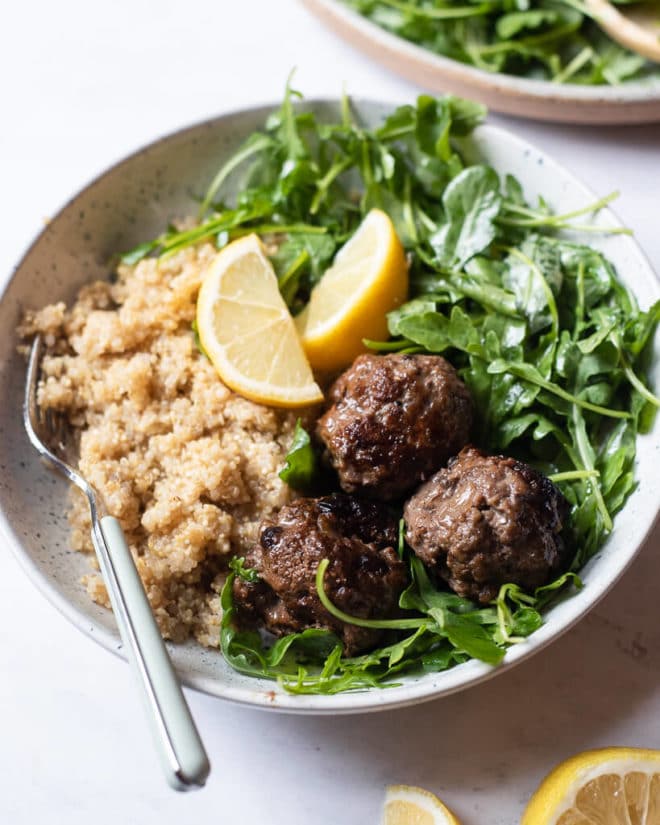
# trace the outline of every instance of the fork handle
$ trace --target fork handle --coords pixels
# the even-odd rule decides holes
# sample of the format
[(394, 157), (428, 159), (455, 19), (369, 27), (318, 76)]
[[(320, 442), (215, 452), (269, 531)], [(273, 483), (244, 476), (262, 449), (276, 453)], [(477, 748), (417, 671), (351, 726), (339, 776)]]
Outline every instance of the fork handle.
[(114, 517), (105, 516), (93, 524), (92, 536), (122, 640), (129, 655), (129, 660), (141, 689), (153, 735), (166, 777), (170, 785), (178, 791), (203, 786), (210, 770), (208, 759), (154, 617), (142, 583), (119, 523)]

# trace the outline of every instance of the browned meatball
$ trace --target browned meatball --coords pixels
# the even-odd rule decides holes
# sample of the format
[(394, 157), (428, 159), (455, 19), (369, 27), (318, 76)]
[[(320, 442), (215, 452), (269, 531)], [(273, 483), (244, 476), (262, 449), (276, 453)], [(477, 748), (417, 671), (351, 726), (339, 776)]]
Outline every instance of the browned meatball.
[(246, 565), (258, 571), (261, 581), (251, 583), (237, 577), (232, 587), (238, 622), (246, 627), (263, 627), (279, 636), (313, 627), (332, 630), (343, 640), (345, 654), (350, 655), (375, 645), (381, 636), (380, 631), (347, 624), (336, 619), (321, 605), (315, 585), (316, 571), (322, 559), (330, 559), (324, 580), (325, 590), (333, 604), (350, 615), (365, 618), (382, 618), (396, 614), (399, 596), (407, 584), (407, 570), (397, 554), (398, 527), (396, 521), (379, 505), (342, 494), (335, 494), (319, 499), (301, 498), (282, 508), (277, 516), (262, 523), (259, 542), (246, 556)]
[(337, 471), (342, 489), (350, 493), (360, 492), (370, 497), (392, 500), (402, 496), (439, 468), (468, 441), (473, 412), (471, 396), (453, 368), (442, 356), (389, 354), (385, 356), (363, 354), (336, 380), (329, 393), (332, 405), (317, 423), (317, 435), (325, 444), (328, 459)]
[(496, 597), (502, 584), (512, 582), (530, 590), (548, 583), (567, 561), (565, 548), (560, 534), (569, 510), (568, 502), (550, 480), (529, 466), (510, 457), (485, 455), (470, 445), (419, 489), (405, 505), (404, 513), (407, 540), (419, 558), (458, 594), (485, 605)]

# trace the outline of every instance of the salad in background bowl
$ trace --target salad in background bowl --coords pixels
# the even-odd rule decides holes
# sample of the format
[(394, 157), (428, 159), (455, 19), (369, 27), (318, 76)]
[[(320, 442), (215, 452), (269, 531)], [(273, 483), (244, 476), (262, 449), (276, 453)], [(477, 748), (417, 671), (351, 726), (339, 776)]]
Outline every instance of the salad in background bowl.
[[(557, 83), (569, 83), (589, 86), (616, 85), (660, 74), (660, 69), (644, 57), (615, 43), (599, 26), (589, 4), (572, 0), (537, 0), (518, 2), (439, 4), (416, 0), (404, 3), (397, 0), (342, 0), (345, 4), (380, 26), (428, 50), (492, 73), (502, 73)], [(631, 5), (627, 0), (618, 0), (620, 6)]]
[(419, 0), (303, 0), (304, 4), (335, 32), (377, 61), (431, 92), (450, 92), (478, 99), (496, 111), (543, 120), (576, 123), (630, 124), (660, 121), (660, 67), (614, 42), (595, 25), (585, 3), (560, 0), (518, 3), (486, 3), (434, 4)]

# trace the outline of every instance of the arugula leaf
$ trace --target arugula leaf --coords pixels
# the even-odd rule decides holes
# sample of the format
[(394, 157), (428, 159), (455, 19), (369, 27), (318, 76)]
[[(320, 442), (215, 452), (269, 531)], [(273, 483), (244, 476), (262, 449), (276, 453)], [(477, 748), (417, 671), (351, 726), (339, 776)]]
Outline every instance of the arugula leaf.
[(125, 253), (121, 257), (121, 263), (130, 266), (137, 264), (141, 260), (152, 252), (155, 247), (154, 242), (151, 241), (140, 244), (131, 250)]
[(496, 643), (485, 629), (477, 623), (457, 614), (444, 610), (442, 628), (452, 646), (459, 652), (466, 653), (469, 657), (478, 659), (488, 664), (495, 665), (501, 661), (505, 654), (505, 650)]
[(297, 419), (291, 445), (287, 454), (285, 466), (279, 473), (279, 477), (295, 490), (306, 490), (312, 485), (318, 472), (318, 460), (310, 436), (304, 428), (300, 419)]
[(245, 566), (245, 557), (233, 557), (229, 563), (229, 569), (233, 571), (236, 576), (249, 583), (255, 583), (259, 581), (260, 577), (258, 571), (253, 568), (249, 568)]
[(556, 24), (560, 18), (556, 10), (542, 9), (537, 10), (507, 12), (498, 18), (495, 26), (498, 37), (503, 40), (509, 40), (524, 31), (530, 29), (536, 29), (545, 24)]
[(445, 212), (446, 220), (429, 240), (439, 264), (450, 269), (462, 268), (470, 259), (484, 251), (496, 236), (495, 220), (499, 213), (502, 201), (498, 176), (491, 167), (483, 166), (472, 166), (462, 172), (452, 180), (445, 190), (442, 200)]
[[(553, 248), (547, 249), (540, 244), (535, 235), (530, 235), (519, 247), (510, 249), (502, 280), (505, 288), (515, 296), (516, 306), (527, 320), (529, 332), (534, 333), (553, 325), (555, 334), (557, 334), (559, 320), (554, 290), (560, 290), (562, 274), (555, 254), (552, 261), (548, 261), (548, 252), (556, 253)], [(545, 260), (539, 255), (546, 251)]]
[(389, 334), (394, 337), (399, 336), (407, 337), (401, 327), (401, 323), (407, 316), (418, 317), (426, 313), (435, 313), (437, 301), (434, 296), (424, 296), (413, 300), (404, 304), (400, 307), (390, 312), (387, 317)]
[(278, 277), (279, 289), (289, 307), (296, 307), (296, 298), (303, 282), (310, 288), (318, 281), (329, 266), (336, 250), (337, 242), (330, 233), (322, 234), (301, 232), (290, 236), (280, 245), (271, 259)]

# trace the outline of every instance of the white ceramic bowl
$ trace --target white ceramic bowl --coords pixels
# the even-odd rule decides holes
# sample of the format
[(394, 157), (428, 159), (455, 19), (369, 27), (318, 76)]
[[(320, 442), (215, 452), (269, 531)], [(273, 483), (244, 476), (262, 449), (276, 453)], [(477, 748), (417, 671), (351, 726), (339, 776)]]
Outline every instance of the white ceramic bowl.
[(394, 72), (433, 92), (449, 92), (481, 101), (496, 111), (541, 120), (582, 124), (634, 124), (660, 121), (660, 76), (613, 86), (584, 86), (536, 80), (500, 73), (491, 73), (434, 53), (385, 30), (337, 0), (302, 0), (303, 4), (330, 28), (350, 43)]
[[(16, 352), (15, 327), (25, 307), (72, 299), (81, 285), (95, 278), (108, 278), (111, 256), (157, 234), (173, 217), (190, 214), (196, 205), (191, 195), (202, 193), (216, 168), (246, 135), (262, 125), (270, 107), (237, 112), (185, 129), (148, 146), (108, 170), (75, 196), (52, 220), (34, 242), (16, 268), (0, 302), (0, 383), (4, 395), (0, 413), (0, 523), (9, 543), (28, 575), (47, 597), (75, 625), (113, 652), (123, 653), (111, 613), (92, 603), (78, 580), (88, 569), (88, 558), (68, 549), (67, 483), (44, 468), (24, 436), (21, 417), (25, 363)], [(414, 703), (453, 692), (495, 675), (557, 638), (601, 598), (632, 560), (653, 523), (658, 509), (657, 470), (660, 460), (660, 419), (651, 433), (640, 438), (637, 471), (639, 485), (616, 520), (615, 529), (603, 549), (584, 570), (585, 589), (550, 609), (545, 625), (523, 643), (510, 649), (501, 665), (494, 669), (474, 660), (443, 673), (403, 677), (402, 687), (328, 696), (293, 696), (280, 691), (274, 683), (245, 677), (228, 668), (220, 653), (191, 643), (169, 647), (178, 672), (188, 686), (244, 704), (299, 712), (334, 713), (364, 711)], [(483, 125), (465, 147), (467, 151), (490, 162), (499, 172), (517, 175), (531, 200), (541, 192), (555, 209), (564, 212), (594, 201), (596, 196), (543, 153), (501, 129)], [(589, 236), (593, 245), (603, 250), (645, 307), (660, 296), (660, 288), (646, 259), (630, 236)], [(385, 104), (355, 101), (355, 112), (366, 123), (376, 123), (391, 108)], [(336, 102), (307, 103), (322, 116), (339, 116)], [(612, 213), (605, 210), (597, 219), (604, 225), (620, 225)], [(660, 384), (660, 341), (656, 350), (654, 384)]]

